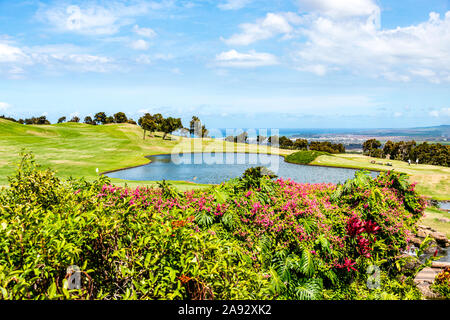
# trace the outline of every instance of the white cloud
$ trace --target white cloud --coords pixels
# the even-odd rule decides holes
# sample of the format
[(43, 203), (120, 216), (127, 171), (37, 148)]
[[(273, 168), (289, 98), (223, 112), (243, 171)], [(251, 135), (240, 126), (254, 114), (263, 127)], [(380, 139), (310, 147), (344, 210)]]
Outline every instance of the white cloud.
[(130, 43), (130, 47), (134, 49), (135, 50), (147, 50), (149, 47), (149, 43), (147, 41), (140, 39), (135, 41), (134, 41)]
[(20, 62), (24, 62), (28, 60), (29, 59), (27, 55), (19, 48), (18, 47), (14, 47), (5, 43), (0, 43), (0, 63)]
[(178, 75), (183, 75), (183, 72), (178, 68), (173, 68), (169, 71), (171, 71), (171, 73)]
[(251, 0), (226, 0), (228, 1), (219, 4), (218, 7), (223, 10), (236, 10), (240, 9), (244, 7), (251, 2), (253, 1)]
[(36, 15), (38, 19), (52, 25), (56, 31), (63, 32), (71, 32), (88, 35), (111, 35), (117, 33), (122, 26), (129, 25), (134, 22), (133, 18), (139, 16), (148, 14), (152, 10), (158, 10), (172, 6), (174, 2), (170, 1), (153, 2), (151, 1), (136, 1), (132, 4), (128, 5), (121, 1), (110, 1), (101, 3), (104, 5), (99, 5), (94, 2), (86, 2), (81, 5), (76, 5), (58, 4), (54, 6), (43, 6)]
[(11, 105), (7, 103), (4, 102), (0, 102), (0, 109), (1, 111), (5, 111), (11, 107)]
[(326, 66), (319, 64), (315, 64), (317, 65), (308, 65), (304, 67), (298, 67), (297, 70), (302, 71), (313, 73), (319, 76), (323, 76), (327, 74), (328, 70)]
[(247, 45), (256, 42), (256, 41), (268, 39), (280, 34), (288, 35), (294, 30), (290, 23), (292, 22), (297, 23), (299, 22), (299, 17), (292, 13), (284, 13), (280, 14), (272, 13), (268, 13), (265, 18), (259, 20), (254, 23), (245, 23), (240, 25), (241, 33), (235, 34), (228, 39), (222, 39), (227, 45)]
[(156, 36), (156, 32), (153, 29), (149, 28), (142, 28), (137, 25), (134, 25), (133, 29), (133, 33), (134, 32), (139, 35), (143, 37), (152, 38)]
[(171, 60), (175, 58), (174, 55), (169, 53), (169, 54), (158, 53), (153, 56), (154, 61), (155, 60), (160, 60), (167, 61)]
[[(375, 77), (381, 77), (393, 81), (410, 81), (415, 78), (421, 78), (434, 83), (450, 81), (450, 11), (441, 19), (439, 14), (431, 13), (428, 21), (415, 25), (390, 29), (381, 29), (378, 24), (377, 11), (370, 16), (370, 9), (364, 10), (362, 6), (352, 14), (361, 14), (356, 18), (342, 19), (321, 14), (308, 15), (305, 19), (301, 31), (306, 40), (293, 55), (295, 66), (299, 70), (312, 72), (321, 75), (333, 70), (348, 71), (357, 74), (363, 74)], [(326, 0), (319, 3), (332, 3)], [(370, 0), (360, 2), (369, 4)]]
[(398, 117), (396, 118), (401, 117), (403, 116), (403, 113), (401, 112), (395, 112), (394, 115), (394, 117)]
[(375, 1), (371, 0), (297, 0), (301, 11), (310, 13), (315, 12), (335, 18), (344, 18), (366, 16), (379, 15), (380, 9), (377, 5)]
[(450, 117), (450, 108), (442, 108), (439, 110), (432, 110), (429, 114), (430, 116), (438, 118), (443, 117)]
[(240, 53), (235, 50), (231, 50), (229, 51), (220, 53), (216, 57), (216, 64), (221, 67), (226, 67), (249, 68), (254, 67), (267, 66), (279, 64), (278, 60), (274, 55), (267, 53), (260, 53), (253, 51), (248, 52), (250, 53)]
[(49, 70), (54, 71), (68, 70), (78, 72), (105, 72), (118, 69), (113, 59), (108, 57), (86, 53), (85, 49), (72, 45), (65, 44), (44, 46), (26, 47), (19, 48), (6, 45), (0, 43), (0, 66), (5, 65), (5, 74), (12, 79), (22, 79), (27, 72), (27, 68), (32, 67), (44, 67)]
[(151, 57), (148, 55), (143, 55), (145, 54), (141, 55), (137, 58), (136, 57), (136, 62), (140, 64), (151, 64), (152, 62)]

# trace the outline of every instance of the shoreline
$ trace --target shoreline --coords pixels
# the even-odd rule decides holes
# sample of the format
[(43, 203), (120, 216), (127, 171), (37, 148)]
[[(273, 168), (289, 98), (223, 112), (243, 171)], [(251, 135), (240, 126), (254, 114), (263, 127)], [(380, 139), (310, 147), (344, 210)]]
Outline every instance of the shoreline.
[[(286, 156), (288, 155), (283, 155), (275, 153), (255, 152), (251, 152), (245, 151), (247, 152), (216, 152), (219, 153), (228, 153), (237, 154), (241, 153), (246, 154), (256, 154), (271, 155), (275, 155), (283, 158), (284, 162), (301, 166), (310, 166), (330, 168), (336, 168), (354, 170), (366, 170), (380, 173), (381, 172), (390, 171), (385, 169), (385, 171), (381, 170), (360, 168), (350, 167), (337, 166), (314, 164), (301, 164), (293, 162), (286, 161)], [(144, 158), (149, 159), (150, 161), (144, 164), (106, 171), (99, 173), (99, 175), (105, 175), (111, 173), (118, 172), (130, 169), (142, 167), (150, 164), (153, 162), (149, 158), (155, 156), (164, 156), (173, 155), (170, 153), (162, 153), (158, 154), (144, 156)], [(190, 152), (178, 153), (183, 155), (188, 154), (202, 154), (208, 152), (202, 152), (196, 151), (198, 152)], [(179, 180), (174, 180), (172, 181), (186, 182), (184, 183), (196, 184), (195, 182)], [(215, 184), (197, 184), (199, 185), (217, 185)], [(127, 180), (116, 178), (121, 180), (128, 181), (134, 181), (132, 180)], [(135, 181), (141, 181), (140, 179)], [(148, 180), (150, 182), (154, 180)]]

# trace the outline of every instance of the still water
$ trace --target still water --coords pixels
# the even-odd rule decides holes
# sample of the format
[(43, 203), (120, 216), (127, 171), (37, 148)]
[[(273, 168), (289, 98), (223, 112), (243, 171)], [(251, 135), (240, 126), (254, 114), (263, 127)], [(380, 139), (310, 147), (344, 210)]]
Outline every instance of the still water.
[[(353, 178), (357, 170), (353, 169), (325, 167), (298, 165), (285, 162), (283, 157), (275, 155), (235, 153), (213, 153), (211, 154), (191, 153), (179, 155), (163, 155), (149, 156), (151, 163), (147, 165), (115, 172), (106, 175), (112, 178), (118, 178), (127, 180), (144, 181), (159, 181), (163, 180), (188, 181), (204, 184), (219, 184), (230, 179), (241, 176), (244, 171), (248, 168), (258, 166), (265, 166), (279, 177), (288, 178), (300, 183), (342, 183), (349, 179)], [(377, 176), (377, 172), (370, 172), (373, 177)]]

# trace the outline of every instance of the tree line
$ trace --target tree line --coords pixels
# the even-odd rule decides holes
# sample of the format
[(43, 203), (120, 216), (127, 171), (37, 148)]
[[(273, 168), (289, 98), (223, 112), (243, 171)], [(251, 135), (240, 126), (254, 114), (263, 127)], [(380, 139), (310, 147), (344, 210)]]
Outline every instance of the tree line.
[(384, 145), (379, 141), (375, 139), (371, 139), (363, 142), (363, 153), (371, 157), (382, 158), (387, 158), (396, 160), (418, 162), (422, 164), (427, 164), (445, 166), (450, 166), (450, 145), (443, 145), (438, 143), (432, 144), (425, 142), (418, 144), (413, 140), (411, 141), (401, 141), (397, 142), (387, 141)]
[[(163, 139), (165, 139), (167, 135), (175, 131), (180, 130), (184, 132), (184, 133), (200, 137), (207, 137), (209, 132), (196, 115), (192, 117), (189, 128), (184, 128), (181, 119), (182, 118), (166, 117), (159, 113), (153, 115), (146, 113), (141, 117), (139, 119), (137, 123), (132, 119), (127, 117), (124, 112), (118, 112), (112, 115), (108, 115), (104, 112), (98, 112), (93, 117), (89, 116), (85, 116), (83, 123), (91, 125), (103, 125), (115, 123), (128, 123), (141, 126), (144, 131), (143, 139), (145, 139), (147, 131), (151, 134), (155, 132), (160, 132), (164, 133)], [(31, 125), (48, 125), (52, 123), (44, 116), (16, 120), (15, 118), (2, 115), (0, 118), (22, 124)], [(68, 121), (66, 116), (58, 118), (57, 123), (59, 124), (67, 122), (79, 123), (81, 120), (78, 116), (74, 116)]]
[[(285, 136), (276, 136), (266, 137), (258, 135), (256, 139), (257, 144), (262, 144), (266, 143), (270, 145), (276, 145), (283, 149), (300, 150), (308, 150), (325, 152), (332, 153), (345, 153), (345, 146), (341, 143), (337, 144), (326, 141), (322, 142), (316, 141), (309, 141), (305, 139), (300, 139), (292, 140)], [(236, 136), (229, 136), (224, 139), (229, 142), (242, 143), (248, 143), (248, 132), (243, 132)]]
[[(280, 147), (284, 149), (301, 150), (308, 150), (325, 152), (330, 153), (345, 153), (345, 148), (342, 143), (338, 143), (338, 144), (327, 141), (307, 141), (309, 140), (298, 138), (300, 139), (292, 140), (284, 136), (278, 138), (278, 143)], [(269, 138), (269, 143), (271, 143), (278, 137), (276, 136)]]

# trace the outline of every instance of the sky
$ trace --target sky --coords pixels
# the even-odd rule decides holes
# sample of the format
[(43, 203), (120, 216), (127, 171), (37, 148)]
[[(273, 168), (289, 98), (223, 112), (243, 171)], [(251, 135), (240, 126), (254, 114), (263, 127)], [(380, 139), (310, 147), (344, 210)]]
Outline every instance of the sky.
[(192, 115), (198, 116), (210, 128), (408, 128), (450, 124), (450, 0), (147, 0), (69, 1), (0, 0), (0, 113), (18, 118), (45, 115), (53, 122), (62, 116), (92, 116), (100, 110), (110, 114), (122, 111), (135, 120), (146, 112), (181, 117), (186, 127)]

